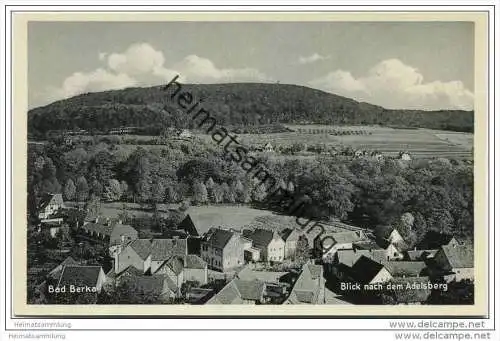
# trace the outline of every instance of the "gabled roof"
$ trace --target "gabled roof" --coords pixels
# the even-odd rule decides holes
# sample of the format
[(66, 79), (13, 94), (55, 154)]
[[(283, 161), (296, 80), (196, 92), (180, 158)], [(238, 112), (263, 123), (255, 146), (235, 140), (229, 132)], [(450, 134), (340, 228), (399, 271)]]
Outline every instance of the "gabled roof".
[(264, 290), (265, 286), (264, 282), (258, 280), (254, 280), (246, 281), (248, 280), (235, 279), (234, 281), (242, 299), (246, 300), (259, 301), (262, 297)]
[(426, 266), (425, 262), (421, 261), (386, 261), (382, 263), (393, 277), (418, 277), (422, 275), (427, 266)]
[(397, 231), (393, 226), (389, 225), (380, 225), (382, 226), (377, 226), (375, 229), (375, 233), (378, 239), (388, 239), (395, 229)]
[(322, 276), (322, 267), (319, 265), (309, 264), (309, 263), (302, 266), (302, 271), (294, 284), (294, 285), (287, 300), (288, 303), (295, 304), (316, 304), (319, 296), (319, 292), (322, 288), (320, 287), (321, 285), (320, 277)]
[(228, 230), (217, 228), (210, 228), (208, 232), (204, 235), (203, 240), (203, 242), (207, 243), (213, 247), (223, 249), (234, 235), (234, 232), (232, 232)]
[[(130, 276), (143, 276), (144, 274), (144, 273), (136, 268), (132, 265), (129, 265), (129, 266), (119, 273), (118, 274), (114, 274), (115, 277)], [(113, 275), (113, 273), (110, 274)]]
[(196, 226), (191, 217), (188, 213), (185, 218), (179, 224), (177, 228), (183, 230), (187, 233), (192, 236), (199, 236)]
[(133, 227), (129, 225), (125, 225), (120, 223), (117, 223), (112, 226), (110, 233), (110, 245), (114, 245), (122, 243), (121, 242), (121, 237), (122, 235), (134, 239), (138, 238), (138, 232)]
[(221, 291), (208, 300), (206, 304), (242, 304), (243, 300), (240, 294), (234, 281), (230, 281), (225, 287), (221, 289)]
[(75, 260), (70, 256), (67, 257), (67, 258), (63, 260), (60, 264), (48, 273), (48, 276), (52, 278), (59, 278), (64, 267), (70, 265), (80, 265), (80, 263)]
[(184, 256), (173, 256), (167, 260), (159, 266), (155, 273), (157, 274), (162, 271), (163, 267), (168, 267), (175, 275), (179, 275), (184, 269), (204, 269), (207, 267), (207, 263), (197, 255), (188, 255)]
[(43, 209), (49, 205), (50, 204), (52, 204), (63, 205), (64, 203), (62, 196), (62, 194), (58, 193), (55, 194), (51, 193), (46, 193), (42, 198), (39, 204), (39, 209)]
[(132, 276), (126, 279), (127, 283), (132, 284), (131, 287), (137, 292), (142, 292), (148, 294), (154, 294), (159, 295), (163, 293), (164, 289), (164, 284), (168, 277), (166, 276), (147, 276), (141, 275), (143, 276)]
[(272, 231), (258, 228), (254, 230), (245, 230), (243, 231), (243, 235), (244, 237), (249, 239), (253, 241), (254, 246), (258, 246), (267, 247), (276, 235)]
[(139, 256), (142, 260), (146, 260), (151, 253), (151, 243), (149, 239), (137, 239), (133, 241), (129, 245)]
[(321, 237), (323, 241), (324, 240), (334, 240), (336, 245), (336, 243), (340, 244), (353, 243), (355, 242), (367, 240), (367, 239), (363, 232), (361, 231), (346, 231), (344, 232), (328, 233)]
[(473, 250), (471, 246), (465, 245), (443, 245), (441, 247), (452, 268), (474, 268), (474, 263)]
[(68, 265), (63, 268), (59, 281), (58, 285), (59, 287), (68, 285), (83, 286), (95, 287), (97, 285), (99, 276), (102, 269), (100, 266), (86, 266), (72, 265)]
[(183, 258), (176, 256), (172, 256), (166, 263), (166, 264), (172, 271), (175, 275), (179, 275), (183, 270), (184, 266), (184, 262)]
[(352, 277), (361, 284), (365, 284), (371, 282), (375, 276), (385, 267), (381, 264), (365, 256), (361, 256), (352, 267)]
[(336, 260), (337, 258), (339, 264), (343, 264), (347, 266), (352, 267), (360, 257), (364, 255), (365, 256), (369, 257), (370, 252), (368, 251), (370, 250), (357, 250), (347, 249), (345, 250), (338, 250), (336, 254)]
[(151, 247), (151, 253), (152, 261), (162, 261), (170, 259), (173, 255), (182, 256), (187, 255), (187, 239), (182, 239), (175, 238), (171, 239), (153, 239)]
[(256, 280), (249, 280), (233, 279), (218, 293), (209, 300), (206, 304), (242, 304), (244, 300), (251, 301), (260, 301), (264, 293), (265, 285), (262, 281)]
[(315, 280), (321, 277), (323, 273), (323, 267), (320, 265), (310, 264), (308, 264), (306, 265), (311, 275), (311, 277), (314, 281)]
[(280, 233), (281, 238), (285, 241), (292, 240), (298, 240), (298, 239), (302, 233), (300, 232), (296, 229), (284, 228), (286, 229), (281, 230)]

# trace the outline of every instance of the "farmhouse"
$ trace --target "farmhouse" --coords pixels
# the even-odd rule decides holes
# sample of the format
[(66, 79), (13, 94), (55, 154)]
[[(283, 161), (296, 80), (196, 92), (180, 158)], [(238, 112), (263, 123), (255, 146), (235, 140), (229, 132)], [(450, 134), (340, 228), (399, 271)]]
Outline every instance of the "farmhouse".
[(348, 231), (344, 232), (330, 233), (323, 235), (318, 236), (315, 241), (315, 250), (316, 254), (322, 254), (322, 257), (325, 262), (331, 262), (335, 254), (338, 250), (353, 249), (353, 243), (368, 240), (366, 236), (363, 232), (359, 230), (360, 231)]
[(86, 240), (108, 246), (110, 254), (113, 258), (117, 254), (129, 243), (137, 239), (138, 237), (138, 232), (131, 226), (122, 224), (120, 220), (107, 220), (101, 224), (97, 218), (96, 222), (90, 222), (83, 225), (78, 231), (78, 238)]
[(80, 288), (90, 288), (94, 292), (100, 292), (104, 283), (106, 279), (103, 269), (99, 266), (66, 265), (62, 270), (59, 280), (57, 283), (57, 288), (66, 288), (66, 292), (71, 292), (71, 287)]
[(265, 283), (258, 280), (249, 280), (233, 279), (218, 293), (209, 300), (208, 300), (206, 304), (255, 304), (262, 303), (264, 299)]
[(401, 278), (412, 277), (420, 277), (426, 274), (426, 269), (427, 267), (424, 261), (387, 261), (382, 263), (388, 271), (392, 276), (394, 278), (403, 277)]
[(281, 237), (284, 240), (285, 244), (285, 253), (284, 257), (287, 258), (291, 258), (295, 256), (296, 249), (297, 247), (297, 243), (302, 234), (298, 229), (294, 228), (295, 229), (286, 228), (279, 232)]
[(386, 247), (385, 243), (390, 243), (396, 245), (405, 243), (405, 241), (397, 229), (391, 226), (378, 226), (375, 230), (375, 235), (377, 239), (377, 243), (380, 245), (385, 248)]
[(188, 255), (188, 243), (187, 239), (172, 238), (174, 239), (153, 239), (152, 241), (150, 250), (151, 254), (151, 273), (156, 273), (157, 271), (163, 264), (174, 256), (179, 256), (183, 257)]
[(325, 304), (325, 281), (323, 275), (323, 268), (319, 265), (315, 265), (307, 262), (302, 268), (302, 271), (296, 281), (291, 291), (289, 296), (283, 304)]
[(253, 247), (260, 250), (260, 260), (268, 262), (283, 262), (285, 255), (285, 243), (276, 231), (272, 231), (258, 228), (254, 230), (243, 230), (243, 236), (248, 239), (252, 241)]
[(368, 285), (378, 283), (383, 283), (388, 281), (392, 279), (392, 275), (390, 273), (383, 264), (377, 262), (365, 256), (361, 256), (356, 262), (351, 269), (350, 275), (351, 279), (358, 283), (362, 285)]
[(151, 267), (151, 243), (149, 239), (136, 239), (129, 244), (119, 253), (115, 255), (115, 273), (120, 273), (124, 270), (131, 266), (145, 274)]
[(188, 255), (184, 256), (173, 256), (162, 264), (154, 273), (157, 275), (161, 274), (167, 276), (180, 288), (182, 284), (188, 281), (196, 282), (200, 285), (205, 285), (208, 281), (208, 270), (207, 263), (199, 257), (195, 255)]
[(471, 246), (467, 245), (458, 245), (451, 244), (447, 245), (443, 245), (436, 253), (434, 257), (434, 262), (443, 272), (444, 277), (448, 281), (459, 281), (465, 279), (474, 279), (474, 265), (473, 250)]
[(186, 232), (188, 235), (196, 237), (200, 235), (199, 234), (195, 224), (193, 220), (189, 214), (187, 214), (185, 218), (181, 221), (177, 227), (178, 230), (182, 230)]
[[(130, 275), (122, 278), (122, 283), (126, 284), (129, 290), (131, 290), (130, 295), (137, 297), (141, 295), (150, 296), (152, 300), (156, 299), (160, 302), (168, 302), (180, 296), (180, 288), (176, 286), (174, 282), (167, 276), (159, 275), (147, 276), (135, 274)], [(153, 301), (152, 303), (157, 303)]]
[(208, 232), (203, 237), (201, 241), (201, 258), (207, 263), (210, 268), (225, 272), (233, 269), (244, 264), (244, 253), (243, 242), (241, 241), (240, 234), (232, 230), (227, 230), (220, 228), (210, 228)]
[(52, 194), (48, 193), (48, 194), (44, 195), (39, 204), (38, 209), (38, 219), (46, 219), (57, 212), (60, 208), (65, 208), (64, 202), (61, 193), (56, 194)]

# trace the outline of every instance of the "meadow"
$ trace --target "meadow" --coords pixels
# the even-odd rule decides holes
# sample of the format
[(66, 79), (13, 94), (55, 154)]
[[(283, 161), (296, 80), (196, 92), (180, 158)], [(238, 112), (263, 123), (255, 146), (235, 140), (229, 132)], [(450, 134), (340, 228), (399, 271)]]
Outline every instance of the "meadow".
[[(340, 126), (318, 125), (285, 125), (294, 132), (267, 134), (240, 134), (237, 139), (244, 144), (251, 146), (261, 146), (269, 142), (275, 147), (282, 146), (289, 146), (295, 143), (302, 143), (306, 145), (324, 144), (328, 146), (345, 147), (370, 151), (378, 151), (387, 156), (397, 156), (400, 151), (407, 151), (415, 158), (430, 158), (435, 157), (472, 159), (473, 134), (425, 129), (405, 129), (376, 126)], [(211, 139), (209, 135), (198, 135), (207, 141)], [(346, 133), (339, 134), (340, 130)]]

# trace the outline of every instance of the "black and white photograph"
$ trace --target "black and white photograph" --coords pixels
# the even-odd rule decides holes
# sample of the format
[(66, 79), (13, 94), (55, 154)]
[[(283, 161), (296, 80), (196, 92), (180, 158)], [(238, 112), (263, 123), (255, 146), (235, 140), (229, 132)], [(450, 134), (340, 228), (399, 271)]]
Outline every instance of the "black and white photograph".
[(30, 21), (27, 26), (27, 78), (26, 227), (26, 283), (16, 283), (26, 293), (26, 305), (130, 305), (181, 306), (241, 305), (242, 314), (250, 314), (254, 306), (329, 306), (332, 312), (345, 306), (421, 305), (426, 306), (472, 306), (476, 303), (475, 228), (475, 208), (475, 139), (477, 130), (475, 54), (475, 23), (468, 21), (327, 21), (207, 21), (202, 20), (166, 21)]

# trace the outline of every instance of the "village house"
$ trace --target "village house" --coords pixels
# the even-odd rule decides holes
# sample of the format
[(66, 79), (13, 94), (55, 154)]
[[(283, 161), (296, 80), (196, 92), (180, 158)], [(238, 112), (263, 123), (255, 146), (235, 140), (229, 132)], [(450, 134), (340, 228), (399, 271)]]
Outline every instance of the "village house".
[(151, 254), (151, 273), (156, 273), (159, 268), (167, 261), (171, 259), (174, 256), (178, 256), (183, 257), (188, 255), (188, 243), (187, 239), (174, 238), (170, 239), (153, 239), (152, 241), (150, 250)]
[(198, 237), (199, 235), (198, 231), (196, 227), (195, 223), (192, 218), (188, 213), (185, 218), (178, 224), (177, 229), (185, 231), (188, 235), (195, 237)]
[(209, 268), (224, 272), (229, 271), (244, 264), (244, 255), (243, 242), (241, 241), (240, 234), (234, 231), (222, 229), (223, 228), (210, 228), (201, 240), (201, 258), (208, 264)]
[(243, 230), (243, 236), (248, 239), (252, 241), (252, 246), (260, 250), (260, 260), (267, 262), (283, 262), (285, 255), (285, 243), (276, 231), (272, 231), (258, 228), (253, 230)]
[(208, 281), (208, 270), (207, 263), (199, 257), (195, 255), (188, 255), (184, 256), (173, 256), (157, 269), (154, 273), (156, 275), (166, 275), (180, 288), (182, 284), (189, 281), (194, 282), (198, 282), (199, 285), (205, 285)]
[(360, 284), (361, 286), (379, 283), (384, 283), (392, 279), (392, 275), (390, 273), (385, 267), (384, 265), (369, 258), (365, 256), (361, 256), (355, 263), (350, 270), (348, 276), (351, 280), (355, 282)]
[(386, 261), (382, 263), (387, 270), (393, 278), (397, 278), (416, 277), (426, 276), (427, 265), (422, 261)]
[(253, 241), (240, 235), (240, 240), (243, 246), (244, 254), (244, 260), (247, 262), (258, 262), (260, 259), (260, 249), (253, 247), (252, 242)]
[(57, 283), (57, 287), (61, 288), (65, 286), (68, 293), (70, 290), (70, 286), (81, 287), (88, 287), (97, 292), (101, 291), (102, 287), (106, 280), (106, 277), (101, 266), (96, 266), (70, 265), (65, 265), (62, 270), (60, 277)]
[(322, 255), (323, 262), (331, 262), (335, 254), (338, 250), (353, 249), (353, 243), (368, 240), (365, 234), (360, 230), (356, 231), (349, 231), (333, 233), (330, 233), (318, 236), (315, 241), (315, 253), (318, 255)]
[(391, 226), (378, 226), (375, 230), (375, 234), (377, 243), (384, 248), (386, 248), (387, 244), (404, 245), (405, 241), (397, 229)]
[(115, 273), (119, 274), (124, 270), (131, 266), (145, 274), (151, 267), (151, 243), (149, 239), (136, 239), (129, 244), (119, 253), (115, 255)]
[(40, 202), (38, 206), (38, 219), (47, 219), (61, 209), (65, 207), (63, 199), (62, 194), (59, 193), (55, 194), (48, 194), (44, 195)]
[(297, 243), (302, 234), (298, 229), (296, 229), (284, 228), (280, 233), (281, 238), (284, 240), (285, 244), (285, 253), (284, 257), (289, 259), (294, 257), (296, 252), (297, 247)]
[(159, 303), (169, 303), (181, 296), (180, 289), (168, 276), (158, 275), (148, 276), (135, 274), (131, 274), (123, 277), (121, 282), (129, 288), (131, 296), (137, 297), (141, 296), (152, 297), (149, 299), (158, 299)]
[(474, 280), (474, 259), (472, 246), (468, 245), (463, 245), (449, 244), (447, 245), (443, 245), (436, 253), (433, 260), (434, 263), (441, 272), (446, 281), (458, 281), (466, 279)]
[(112, 257), (121, 252), (126, 245), (138, 238), (138, 232), (131, 226), (122, 224), (121, 220), (108, 219), (101, 223), (100, 218), (96, 218), (93, 222), (88, 222), (81, 227), (78, 231), (78, 237), (89, 241), (99, 243), (108, 247), (111, 258)]
[(254, 280), (243, 280), (235, 278), (224, 286), (218, 293), (208, 300), (206, 304), (258, 304), (264, 302), (265, 283), (256, 279)]
[(305, 263), (302, 270), (293, 287), (288, 297), (283, 304), (325, 304), (325, 280), (323, 276), (323, 270), (322, 266), (309, 263)]

